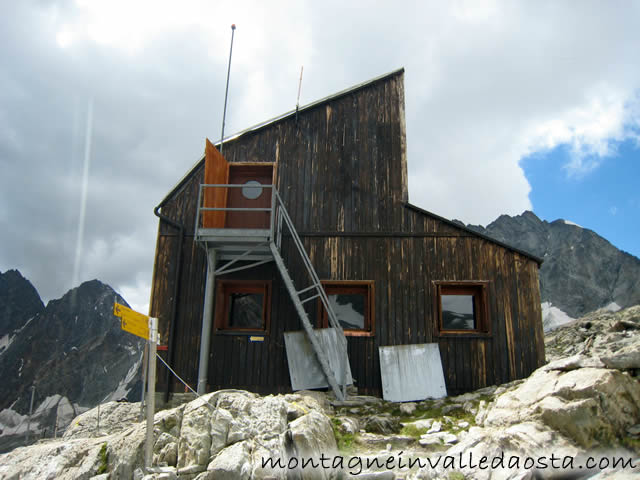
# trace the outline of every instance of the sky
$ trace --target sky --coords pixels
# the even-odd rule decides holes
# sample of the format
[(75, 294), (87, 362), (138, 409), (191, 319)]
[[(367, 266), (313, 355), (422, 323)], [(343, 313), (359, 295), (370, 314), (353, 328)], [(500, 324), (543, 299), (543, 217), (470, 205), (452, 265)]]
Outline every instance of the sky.
[(0, 271), (16, 268), (35, 285), (45, 302), (94, 277), (114, 287), (136, 309), (147, 312), (158, 222), (152, 210), (202, 155), (206, 137), (219, 141), (232, 23), (236, 24), (225, 136), (295, 109), (301, 67), (305, 67), (299, 104), (303, 105), (404, 66), (410, 202), (442, 216), (485, 226), (502, 214), (518, 215), (529, 209), (545, 220), (566, 219), (593, 230), (627, 252), (640, 257), (640, 62), (636, 61), (640, 35), (640, 2), (532, 1), (311, 2), (293, 1), (248, 2), (100, 0), (27, 0), (0, 4)]

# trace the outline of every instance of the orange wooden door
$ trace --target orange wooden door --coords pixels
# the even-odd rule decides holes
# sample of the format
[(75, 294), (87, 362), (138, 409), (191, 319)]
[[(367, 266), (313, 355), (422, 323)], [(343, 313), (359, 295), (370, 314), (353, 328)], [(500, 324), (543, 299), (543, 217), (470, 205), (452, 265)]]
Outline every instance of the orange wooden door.
[[(205, 150), (205, 167), (204, 184), (227, 184), (229, 171), (228, 163), (222, 155), (211, 142), (207, 138)], [(207, 208), (222, 208), (226, 207), (227, 199), (227, 188), (213, 187), (205, 188), (203, 194), (203, 206)], [(204, 211), (202, 214), (202, 228), (223, 228), (225, 224), (225, 211)]]
[[(240, 184), (245, 186), (238, 188), (229, 188), (227, 203), (228, 208), (267, 208), (271, 207), (272, 189), (261, 187), (265, 185), (272, 185), (273, 168), (272, 164), (262, 165), (239, 165), (229, 164), (229, 184)], [(266, 211), (228, 211), (226, 218), (226, 228), (269, 229), (270, 213)]]

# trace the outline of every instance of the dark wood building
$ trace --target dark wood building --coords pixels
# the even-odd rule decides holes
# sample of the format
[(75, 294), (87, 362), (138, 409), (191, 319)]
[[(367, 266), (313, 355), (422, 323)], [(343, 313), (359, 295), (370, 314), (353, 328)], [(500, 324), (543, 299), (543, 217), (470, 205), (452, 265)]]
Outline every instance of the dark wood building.
[[(381, 395), (381, 380), (378, 346), (438, 343), (448, 392), (459, 393), (524, 377), (545, 362), (538, 277), (541, 259), (496, 241), (408, 203), (403, 70), (398, 70), (284, 115), (225, 140), (222, 151), (227, 162), (205, 168), (207, 154), (217, 158), (213, 146), (156, 208), (159, 221), (150, 313), (159, 319), (163, 356), (180, 376), (193, 386), (198, 380), (199, 356), (203, 350), (207, 365), (205, 391), (235, 387), (262, 393), (291, 391), (291, 386), (283, 333), (303, 328), (276, 262), (268, 261), (269, 252), (255, 250), (236, 262), (251, 261), (260, 265), (215, 277), (213, 305), (205, 306), (208, 256), (198, 239), (198, 229), (206, 224), (232, 229), (270, 229), (271, 213), (266, 210), (240, 218), (246, 210), (199, 211), (202, 183), (246, 185), (203, 196), (218, 195), (220, 204), (237, 208), (256, 207), (262, 197), (268, 210), (273, 195), (267, 185), (274, 184), (346, 334), (351, 372), (360, 393)], [(292, 279), (301, 281), (303, 267), (292, 252), (294, 239), (285, 233), (278, 246)], [(314, 327), (327, 326), (327, 312), (316, 299), (303, 304)], [(159, 365), (158, 390), (184, 391), (183, 387)], [(213, 326), (206, 349), (202, 349), (203, 316)], [(212, 267), (224, 256), (224, 248)]]

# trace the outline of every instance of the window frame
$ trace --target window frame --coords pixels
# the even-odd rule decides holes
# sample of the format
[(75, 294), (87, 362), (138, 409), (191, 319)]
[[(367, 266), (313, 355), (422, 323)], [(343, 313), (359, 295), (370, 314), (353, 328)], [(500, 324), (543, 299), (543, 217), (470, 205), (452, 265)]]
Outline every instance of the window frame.
[[(364, 329), (343, 329), (345, 336), (364, 337), (371, 337), (375, 336), (375, 282), (372, 280), (322, 280), (320, 282), (324, 289), (327, 296), (339, 294), (350, 294), (364, 293), (365, 297), (365, 314), (364, 319), (365, 325)], [(318, 299), (317, 306), (319, 323), (321, 328), (329, 328), (328, 316), (320, 298)]]
[[(239, 335), (268, 335), (270, 330), (271, 296), (271, 291), (272, 285), (270, 280), (236, 280), (216, 279), (216, 297), (214, 313), (214, 331), (216, 334)], [(231, 293), (258, 293), (263, 294), (262, 315), (262, 328), (243, 328), (230, 326), (228, 323), (229, 319), (230, 297)]]
[[(440, 337), (445, 336), (462, 337), (466, 336), (471, 337), (487, 337), (491, 336), (491, 321), (489, 316), (488, 303), (488, 281), (433, 281), (435, 293), (434, 311), (435, 327), (435, 335)], [(473, 298), (474, 305), (475, 329), (446, 329), (443, 327), (442, 310), (442, 295), (471, 295)]]

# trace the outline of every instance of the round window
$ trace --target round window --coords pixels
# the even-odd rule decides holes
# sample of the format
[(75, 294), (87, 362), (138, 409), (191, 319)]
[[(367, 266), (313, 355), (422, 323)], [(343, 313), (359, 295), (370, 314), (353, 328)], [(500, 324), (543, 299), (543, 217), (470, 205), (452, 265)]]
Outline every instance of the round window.
[(263, 190), (262, 185), (258, 181), (254, 180), (248, 180), (242, 188), (242, 194), (245, 198), (250, 199), (257, 199), (261, 195)]

